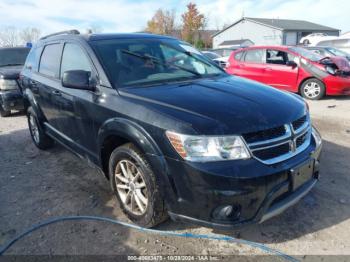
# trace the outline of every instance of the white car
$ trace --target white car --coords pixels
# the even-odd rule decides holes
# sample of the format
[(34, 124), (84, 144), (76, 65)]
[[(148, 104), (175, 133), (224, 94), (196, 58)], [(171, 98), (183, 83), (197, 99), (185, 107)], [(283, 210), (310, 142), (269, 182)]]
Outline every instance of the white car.
[(212, 60), (215, 62), (220, 66), (223, 68), (225, 68), (227, 65), (229, 58), (229, 56), (224, 56), (226, 57), (222, 57), (214, 59)]
[(314, 46), (320, 42), (320, 41), (334, 39), (338, 38), (339, 37), (331, 36), (326, 35), (328, 34), (322, 33), (312, 33), (300, 39), (300, 44), (302, 44), (305, 46)]

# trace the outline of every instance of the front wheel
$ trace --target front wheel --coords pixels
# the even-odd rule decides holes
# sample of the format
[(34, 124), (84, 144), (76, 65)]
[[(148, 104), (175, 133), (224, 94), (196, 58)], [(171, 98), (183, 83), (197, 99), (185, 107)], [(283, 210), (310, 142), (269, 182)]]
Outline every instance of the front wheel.
[(128, 143), (115, 149), (111, 155), (109, 163), (109, 176), (112, 189), (116, 195), (123, 211), (128, 217), (132, 221), (137, 224), (144, 227), (152, 227), (162, 222), (167, 219), (167, 214), (163, 200), (161, 196), (155, 176), (149, 164), (142, 153), (132, 144)]
[(311, 42), (307, 39), (306, 38), (303, 42), (304, 47), (305, 46), (308, 46), (310, 43)]
[(0, 113), (1, 117), (7, 117), (11, 115), (11, 111), (7, 110), (4, 110), (3, 106), (0, 104)]
[(306, 80), (302, 85), (301, 84), (300, 91), (301, 95), (305, 98), (312, 100), (318, 100), (322, 98), (325, 94), (325, 86), (323, 82), (317, 79), (314, 78)]

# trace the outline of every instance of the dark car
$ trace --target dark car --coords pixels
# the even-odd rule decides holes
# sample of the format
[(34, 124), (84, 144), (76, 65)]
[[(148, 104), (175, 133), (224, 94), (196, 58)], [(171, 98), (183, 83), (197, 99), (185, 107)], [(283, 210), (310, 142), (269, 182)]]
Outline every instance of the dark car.
[(0, 114), (2, 117), (6, 117), (10, 115), (12, 110), (24, 110), (22, 94), (18, 85), (18, 80), (19, 74), (22, 68), (30, 49), (23, 47), (17, 47), (13, 48), (0, 48)]
[[(131, 220), (142, 226), (151, 227), (165, 220), (169, 215), (174, 219), (215, 227), (227, 228), (248, 223), (264, 221), (282, 212), (310, 191), (317, 181), (321, 140), (317, 131), (312, 127), (307, 104), (298, 96), (228, 74), (188, 44), (170, 37), (147, 34), (113, 34), (81, 35), (75, 31), (48, 36), (40, 40), (30, 53), (21, 76), (27, 110), (29, 128), (34, 144), (41, 149), (47, 149), (57, 141), (104, 172), (122, 208)], [(85, 174), (77, 173), (83, 180)]]
[(339, 49), (332, 47), (326, 47), (328, 46), (322, 47), (317, 46), (315, 47), (303, 47), (324, 57), (331, 57), (338, 56), (346, 58), (349, 62), (350, 60), (350, 54), (347, 53)]

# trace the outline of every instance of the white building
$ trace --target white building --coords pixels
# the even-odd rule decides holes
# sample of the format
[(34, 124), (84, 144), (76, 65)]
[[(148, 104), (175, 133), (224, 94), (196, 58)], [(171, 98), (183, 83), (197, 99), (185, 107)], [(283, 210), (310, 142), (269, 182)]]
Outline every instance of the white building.
[(257, 45), (294, 45), (298, 44), (300, 39), (305, 36), (312, 33), (323, 33), (334, 36), (339, 36), (340, 31), (341, 30), (305, 21), (299, 20), (275, 19), (257, 18), (242, 17), (242, 18), (226, 28), (213, 35), (213, 48), (220, 48), (220, 46), (223, 42), (228, 41), (244, 39), (248, 39)]

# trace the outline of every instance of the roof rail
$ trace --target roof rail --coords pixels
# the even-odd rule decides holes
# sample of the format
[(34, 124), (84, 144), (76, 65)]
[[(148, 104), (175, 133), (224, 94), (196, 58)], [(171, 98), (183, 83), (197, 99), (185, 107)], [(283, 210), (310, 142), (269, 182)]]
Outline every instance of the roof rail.
[(77, 30), (75, 29), (72, 30), (70, 30), (62, 31), (51, 34), (41, 37), (40, 40), (46, 39), (53, 36), (65, 34), (68, 34), (77, 35), (81, 33)]

